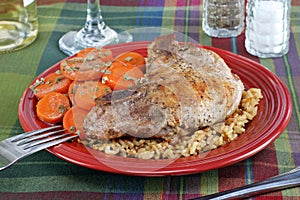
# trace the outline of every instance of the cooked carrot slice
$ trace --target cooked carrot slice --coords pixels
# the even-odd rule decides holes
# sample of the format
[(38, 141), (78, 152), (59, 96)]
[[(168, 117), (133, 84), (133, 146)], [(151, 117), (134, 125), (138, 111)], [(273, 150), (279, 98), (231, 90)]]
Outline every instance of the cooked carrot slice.
[(69, 99), (73, 105), (74, 94), (75, 92), (74, 84), (75, 86), (75, 81), (72, 81), (72, 82), (69, 87), (68, 90), (68, 95)]
[(63, 127), (70, 132), (74, 132), (78, 131), (83, 132), (83, 122), (86, 116), (89, 111), (87, 110), (81, 109), (80, 107), (76, 106), (74, 106), (66, 112), (63, 118)]
[(136, 52), (126, 52), (119, 55), (115, 58), (115, 61), (124, 62), (125, 64), (129, 64), (128, 63), (140, 68), (144, 73), (145, 69), (145, 60), (144, 56)]
[(87, 48), (80, 50), (77, 54), (78, 57), (85, 57), (92, 52), (96, 50), (96, 48), (94, 47), (91, 47)]
[(135, 87), (138, 82), (144, 75), (142, 71), (137, 67), (136, 67), (129, 63), (125, 64), (121, 62), (114, 62), (106, 69), (102, 78), (102, 82), (106, 83), (110, 86), (112, 90), (124, 90), (129, 89)]
[(106, 56), (104, 53), (103, 57), (98, 56), (98, 54), (95, 56), (91, 54), (88, 54), (85, 58), (81, 57), (75, 57), (62, 61), (60, 65), (60, 69), (63, 75), (71, 80), (81, 81), (90, 80), (99, 80), (102, 76), (103, 72), (102, 71), (105, 67), (111, 63), (111, 56)]
[(79, 85), (79, 86), (75, 92), (74, 99), (75, 105), (83, 109), (90, 110), (96, 103), (95, 104), (95, 99), (111, 92), (111, 91), (110, 87), (106, 84), (102, 84), (101, 82), (91, 81), (86, 81)]
[(80, 57), (75, 57), (68, 59), (61, 62), (60, 67), (60, 69), (63, 75), (69, 79), (71, 80), (75, 80), (77, 77), (82, 64), (84, 63), (84, 58)]
[(64, 95), (60, 93), (56, 92), (51, 92), (47, 94), (40, 100), (39, 100), (36, 106), (37, 114), (38, 118), (43, 121), (46, 122), (53, 124), (57, 123), (62, 121), (64, 115), (70, 107), (69, 99)]
[(70, 85), (68, 91), (68, 96), (73, 106), (75, 104), (74, 99), (75, 92), (77, 89), (83, 82), (77, 81), (73, 81)]
[(48, 75), (44, 78), (41, 79), (36, 82), (36, 85), (32, 85), (31, 88), (33, 91), (35, 96), (39, 99), (43, 98), (45, 95), (51, 92), (57, 92), (65, 94), (68, 92), (69, 85), (71, 84), (71, 81), (63, 76), (60, 72), (61, 71), (57, 71)]
[(102, 48), (89, 47), (89, 48), (82, 49), (82, 50), (77, 53), (77, 57), (88, 58), (92, 58), (96, 60), (99, 59), (103, 62), (113, 61), (112, 60), (112, 54), (111, 50)]

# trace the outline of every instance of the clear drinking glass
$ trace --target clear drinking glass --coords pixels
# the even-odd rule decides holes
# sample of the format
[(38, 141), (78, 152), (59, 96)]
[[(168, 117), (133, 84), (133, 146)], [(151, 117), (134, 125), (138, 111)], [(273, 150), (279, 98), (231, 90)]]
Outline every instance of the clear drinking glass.
[(100, 47), (108, 45), (132, 41), (132, 36), (129, 32), (125, 31), (118, 33), (114, 30), (108, 27), (105, 23), (102, 18), (100, 7), (99, 0), (87, 0), (87, 15), (85, 24), (83, 28), (78, 31), (72, 31), (68, 32), (60, 38), (59, 43), (59, 47), (61, 51), (68, 55), (72, 55), (76, 53), (82, 49), (89, 47)]
[(246, 20), (246, 38), (245, 42), (246, 50), (251, 54), (262, 58), (275, 57), (279, 57), (287, 53), (289, 49), (290, 25), (290, 0), (248, 0), (246, 8), (247, 15)]
[(38, 22), (36, 4), (36, 0), (1, 0), (0, 3), (0, 54), (17, 50), (25, 47), (32, 43), (36, 38), (38, 34)]
[(244, 0), (203, 0), (203, 12), (202, 27), (205, 33), (209, 35), (209, 36), (222, 38), (238, 36), (244, 29)]

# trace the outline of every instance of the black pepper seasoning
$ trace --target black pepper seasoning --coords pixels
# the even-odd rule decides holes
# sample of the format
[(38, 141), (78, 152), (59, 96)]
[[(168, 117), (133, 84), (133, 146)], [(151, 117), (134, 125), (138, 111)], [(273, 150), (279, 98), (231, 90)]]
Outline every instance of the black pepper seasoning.
[(233, 37), (237, 36), (243, 31), (244, 27), (244, 0), (203, 0), (203, 12), (202, 27), (205, 33), (213, 37), (221, 37), (219, 38)]

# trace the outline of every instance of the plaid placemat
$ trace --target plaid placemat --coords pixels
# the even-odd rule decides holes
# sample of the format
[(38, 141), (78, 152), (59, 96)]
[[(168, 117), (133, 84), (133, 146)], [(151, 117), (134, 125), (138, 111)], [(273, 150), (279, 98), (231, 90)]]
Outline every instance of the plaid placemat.
[[(290, 50), (288, 54), (281, 58), (271, 59), (259, 59), (247, 53), (244, 46), (244, 33), (236, 38), (222, 39), (212, 38), (203, 33), (201, 23), (202, 15), (202, 1), (198, 0), (179, 1), (165, 0), (154, 1), (140, 0), (123, 0), (117, 1), (105, 0), (101, 1), (102, 13), (105, 21), (110, 27), (123, 30), (146, 27), (165, 28), (182, 32), (201, 44), (221, 48), (249, 58), (261, 63), (279, 76), (289, 89), (293, 100), (293, 113), (291, 121), (286, 129), (277, 140), (262, 151), (248, 159), (227, 167), (196, 174), (183, 176), (153, 177), (137, 177), (106, 173), (89, 169), (66, 162), (54, 156), (46, 151), (42, 151), (24, 159), (6, 170), (0, 172), (0, 199), (150, 199), (187, 199), (229, 189), (265, 179), (272, 176), (288, 171), (296, 166), (300, 166), (300, 145), (299, 125), (300, 116), (299, 105), (300, 85), (300, 63), (299, 59), (300, 47), (300, 3), (296, 0), (292, 1)], [(86, 12), (85, 1), (40, 0), (38, 10), (40, 29), (39, 35), (35, 43), (24, 49), (13, 53), (0, 55), (0, 92), (2, 96), (0, 100), (0, 140), (24, 131), (19, 124), (17, 111), (20, 98), (28, 85), (36, 76), (67, 56), (58, 50), (57, 41), (67, 31), (81, 28), (85, 21)], [(256, 197), (256, 199), (299, 199), (300, 193), (299, 187)]]

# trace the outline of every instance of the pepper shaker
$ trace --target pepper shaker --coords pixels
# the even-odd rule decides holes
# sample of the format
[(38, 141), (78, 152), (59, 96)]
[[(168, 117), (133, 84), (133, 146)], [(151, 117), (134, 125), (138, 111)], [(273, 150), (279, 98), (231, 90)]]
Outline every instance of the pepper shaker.
[(289, 49), (290, 25), (290, 0), (248, 0), (246, 8), (247, 15), (246, 20), (246, 37), (245, 44), (246, 50), (251, 54), (263, 58), (275, 57), (279, 57), (287, 53)]
[(202, 28), (204, 32), (210, 36), (215, 37), (223, 38), (230, 37), (235, 37), (239, 35), (244, 29), (244, 0), (203, 0), (203, 11)]

